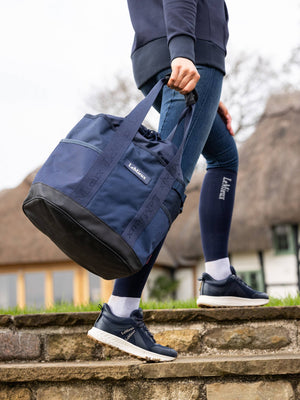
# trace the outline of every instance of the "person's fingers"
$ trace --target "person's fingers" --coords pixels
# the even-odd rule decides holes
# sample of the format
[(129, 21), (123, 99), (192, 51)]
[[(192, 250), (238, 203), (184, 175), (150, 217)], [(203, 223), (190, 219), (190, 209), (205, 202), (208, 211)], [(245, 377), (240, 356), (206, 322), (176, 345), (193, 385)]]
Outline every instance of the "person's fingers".
[(179, 73), (177, 77), (177, 78), (170, 82), (172, 84), (168, 85), (170, 87), (178, 91), (183, 94), (185, 94), (193, 90), (196, 86), (201, 76), (197, 73), (192, 72), (190, 73)]
[(175, 83), (178, 77), (179, 72), (179, 68), (177, 67), (173, 68), (172, 67), (172, 72), (168, 82), (167, 85), (169, 87), (173, 89), (175, 88)]
[(234, 136), (235, 134), (232, 127), (232, 118), (228, 111), (227, 107), (225, 106), (223, 102), (220, 101), (218, 109), (218, 112), (225, 124), (228, 131), (229, 131), (230, 135)]
[(234, 136), (235, 134), (232, 127), (232, 119), (230, 115), (231, 114), (228, 114), (227, 119), (227, 123), (226, 125), (228, 130), (230, 134), (230, 135)]
[(169, 87), (185, 94), (194, 89), (197, 83), (200, 78), (200, 76), (195, 66), (191, 60), (183, 58), (177, 58), (173, 60), (171, 65), (172, 69), (172, 73), (170, 78), (167, 84)]
[(200, 78), (200, 77), (199, 75), (199, 79), (196, 80), (194, 79), (188, 82), (189, 83), (185, 85), (183, 89), (180, 90), (180, 93), (184, 95), (185, 95), (191, 92), (195, 88), (197, 83)]

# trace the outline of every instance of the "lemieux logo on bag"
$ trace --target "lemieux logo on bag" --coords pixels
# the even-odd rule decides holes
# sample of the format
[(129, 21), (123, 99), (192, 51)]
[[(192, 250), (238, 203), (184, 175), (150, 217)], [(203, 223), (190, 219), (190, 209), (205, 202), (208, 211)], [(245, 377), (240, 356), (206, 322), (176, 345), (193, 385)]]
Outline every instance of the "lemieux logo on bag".
[(127, 169), (140, 179), (143, 183), (147, 184), (150, 182), (151, 178), (148, 176), (142, 171), (134, 164), (131, 161), (127, 160), (126, 160), (124, 165)]

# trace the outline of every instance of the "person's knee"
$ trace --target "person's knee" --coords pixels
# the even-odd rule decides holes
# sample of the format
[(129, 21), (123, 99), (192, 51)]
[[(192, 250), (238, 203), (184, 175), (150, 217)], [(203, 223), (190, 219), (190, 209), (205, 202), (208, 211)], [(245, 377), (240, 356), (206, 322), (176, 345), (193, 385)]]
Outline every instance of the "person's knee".
[(237, 148), (235, 144), (234, 142), (234, 144), (224, 151), (223, 152), (213, 156), (211, 155), (204, 155), (206, 159), (207, 165), (207, 169), (216, 168), (222, 168), (234, 171), (234, 172), (238, 172), (239, 162), (239, 158)]
[(224, 165), (224, 169), (225, 168), (232, 170), (236, 172), (238, 172), (239, 164), (239, 159), (238, 152), (236, 147), (236, 145), (234, 149), (231, 153), (230, 156), (226, 162), (223, 164), (226, 164), (226, 168)]

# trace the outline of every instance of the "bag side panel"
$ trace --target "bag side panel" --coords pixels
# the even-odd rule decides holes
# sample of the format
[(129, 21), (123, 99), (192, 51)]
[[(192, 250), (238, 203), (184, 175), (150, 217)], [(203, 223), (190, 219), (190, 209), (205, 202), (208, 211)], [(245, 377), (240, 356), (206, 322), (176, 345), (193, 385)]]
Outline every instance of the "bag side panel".
[(39, 171), (36, 176), (33, 183), (41, 182), (58, 190), (67, 195), (71, 196), (74, 189), (81, 181), (84, 177), (86, 173), (90, 168), (98, 157), (98, 153), (91, 149), (78, 144), (70, 143), (60, 142)]
[[(91, 212), (96, 215), (117, 232), (121, 234), (143, 204), (155, 185), (157, 179), (164, 167), (155, 160), (152, 154), (137, 146), (131, 144), (119, 163), (87, 206)], [(130, 168), (127, 166), (131, 164)]]
[(133, 247), (134, 250), (143, 264), (145, 264), (150, 256), (158, 245), (165, 237), (169, 230), (171, 225), (181, 211), (183, 203), (182, 198), (178, 191), (173, 187), (169, 192), (160, 209), (158, 211), (152, 220), (148, 225), (143, 231), (135, 243)]
[(81, 140), (94, 146), (101, 150), (103, 150), (111, 138), (114, 133), (114, 128), (115, 130), (113, 119), (108, 116), (101, 114), (93, 116), (88, 114), (87, 113), (69, 133), (66, 138), (69, 139)]
[(133, 249), (139, 258), (142, 264), (145, 265), (150, 256), (158, 245), (165, 237), (170, 227), (169, 219), (163, 210), (160, 208), (150, 223), (135, 242)]

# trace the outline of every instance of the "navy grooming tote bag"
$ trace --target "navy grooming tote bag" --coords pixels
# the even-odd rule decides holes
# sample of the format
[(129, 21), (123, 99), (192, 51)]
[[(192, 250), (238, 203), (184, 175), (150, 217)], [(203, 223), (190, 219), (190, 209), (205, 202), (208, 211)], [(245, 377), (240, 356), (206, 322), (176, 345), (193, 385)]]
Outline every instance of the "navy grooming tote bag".
[[(159, 134), (144, 127), (142, 123), (157, 96), (168, 79), (164, 78), (158, 82), (147, 96), (124, 118), (104, 114), (94, 115), (86, 114), (62, 141), (58, 145), (38, 172), (23, 205), (24, 212), (34, 225), (45, 234), (69, 257), (88, 270), (106, 279), (113, 279), (127, 276), (139, 271), (147, 261), (156, 247), (162, 242), (175, 218), (181, 211), (185, 197), (185, 187), (182, 176), (181, 163), (183, 148), (192, 116), (195, 92), (186, 97), (187, 106), (167, 140), (161, 140)], [(184, 119), (185, 127), (181, 145), (178, 149), (172, 142), (177, 126)]]

